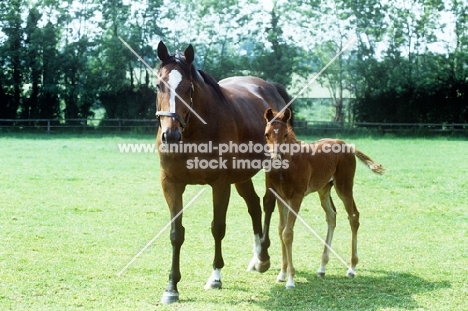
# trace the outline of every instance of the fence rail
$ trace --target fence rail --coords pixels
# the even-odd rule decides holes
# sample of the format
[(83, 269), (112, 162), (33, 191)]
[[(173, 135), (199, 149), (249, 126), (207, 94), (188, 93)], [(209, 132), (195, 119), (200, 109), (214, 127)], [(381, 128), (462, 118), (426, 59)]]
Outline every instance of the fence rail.
[(49, 133), (56, 131), (71, 129), (87, 131), (102, 130), (108, 130), (120, 132), (126, 131), (130, 131), (138, 129), (143, 130), (156, 130), (159, 125), (158, 120), (138, 119), (68, 119), (64, 120), (56, 119), (0, 119), (0, 129), (23, 130), (37, 130)]
[[(100, 131), (98, 130), (117, 132), (155, 132), (159, 125), (158, 120), (140, 119), (69, 119), (65, 120), (55, 119), (0, 119), (0, 131), (37, 131), (49, 133), (56, 132), (61, 132), (69, 130), (76, 131)], [(417, 131), (449, 133), (458, 132), (468, 133), (468, 123), (391, 123), (363, 122), (343, 123), (318, 121), (294, 120), (294, 126), (295, 130), (303, 131), (333, 131), (371, 130), (385, 133), (390, 132), (413, 132)]]
[(330, 122), (316, 121), (294, 120), (294, 128), (302, 130), (306, 129), (325, 130), (340, 130), (367, 129), (376, 130), (382, 132), (393, 132), (416, 131), (439, 132), (464, 132), (468, 133), (468, 123), (393, 123), (371, 122), (358, 122), (348, 123)]

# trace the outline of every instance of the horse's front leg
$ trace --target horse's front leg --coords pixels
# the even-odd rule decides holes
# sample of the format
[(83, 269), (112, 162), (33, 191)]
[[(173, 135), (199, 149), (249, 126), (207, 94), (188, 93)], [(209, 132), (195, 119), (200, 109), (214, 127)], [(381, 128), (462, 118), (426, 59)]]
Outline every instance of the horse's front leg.
[(176, 217), (183, 208), (182, 195), (185, 189), (185, 184), (177, 183), (169, 181), (167, 178), (161, 178), (164, 195), (170, 210), (171, 220), (173, 220), (171, 225), (170, 238), (172, 246), (172, 262), (171, 271), (169, 277), (169, 282), (165, 291), (163, 294), (161, 302), (165, 304), (173, 303), (179, 301), (179, 291), (178, 293), (177, 285), (181, 278), (180, 267), (180, 250), (185, 238), (185, 229), (182, 224), (182, 213), (176, 219)]
[(262, 237), (262, 228), (261, 219), (262, 214), (260, 202), (260, 199), (256, 193), (251, 179), (244, 182), (236, 184), (236, 188), (239, 194), (246, 202), (252, 222), (254, 237), (253, 257), (248, 266), (247, 271), (257, 271), (262, 273), (268, 270), (270, 266), (270, 257), (268, 253), (268, 249), (270, 245), (270, 240), (267, 232)]
[(212, 185), (213, 197), (213, 220), (211, 225), (211, 229), (215, 244), (215, 254), (213, 264), (213, 271), (206, 284), (204, 289), (219, 289), (222, 287), (221, 276), (221, 270), (224, 266), (224, 262), (222, 254), (222, 241), (225, 235), (226, 227), (226, 216), (230, 195), (230, 184), (226, 183)]

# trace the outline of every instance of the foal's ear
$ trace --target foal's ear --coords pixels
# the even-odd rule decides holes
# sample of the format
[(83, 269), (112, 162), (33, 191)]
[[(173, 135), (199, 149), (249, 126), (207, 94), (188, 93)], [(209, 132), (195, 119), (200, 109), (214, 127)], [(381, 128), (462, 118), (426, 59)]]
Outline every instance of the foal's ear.
[(190, 65), (193, 62), (194, 58), (194, 50), (192, 45), (190, 44), (186, 49), (184, 52), (184, 55), (186, 60)]
[(162, 42), (164, 41), (160, 41), (158, 45), (157, 51), (158, 57), (161, 61), (162, 61), (166, 60), (169, 56), (169, 54), (166, 45)]
[(268, 123), (273, 117), (274, 117), (273, 112), (271, 108), (269, 108), (265, 111), (264, 116), (264, 117)]
[(290, 109), (289, 108), (285, 108), (287, 109), (283, 112), (283, 118), (282, 116), (281, 120), (286, 123), (291, 119), (292, 113)]

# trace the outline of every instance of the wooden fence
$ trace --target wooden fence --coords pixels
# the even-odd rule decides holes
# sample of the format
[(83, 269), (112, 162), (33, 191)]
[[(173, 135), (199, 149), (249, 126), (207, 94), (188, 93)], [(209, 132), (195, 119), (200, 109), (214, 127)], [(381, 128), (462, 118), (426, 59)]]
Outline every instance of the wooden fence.
[[(0, 132), (41, 132), (50, 133), (73, 132), (117, 132), (156, 133), (159, 124), (156, 119), (151, 120), (147, 119), (69, 119), (65, 120), (49, 119), (0, 119)], [(421, 132), (444, 133), (459, 133), (468, 134), (468, 123), (379, 123), (365, 122), (343, 123), (317, 121), (295, 120), (294, 127), (296, 131), (304, 133), (306, 132), (313, 133), (314, 131), (325, 132), (358, 131), (371, 131), (385, 133)]]
[(0, 130), (5, 131), (36, 131), (50, 133), (56, 132), (97, 131), (122, 132), (155, 132), (160, 123), (155, 119), (151, 120), (145, 119), (69, 119), (65, 120), (49, 119), (0, 119)]

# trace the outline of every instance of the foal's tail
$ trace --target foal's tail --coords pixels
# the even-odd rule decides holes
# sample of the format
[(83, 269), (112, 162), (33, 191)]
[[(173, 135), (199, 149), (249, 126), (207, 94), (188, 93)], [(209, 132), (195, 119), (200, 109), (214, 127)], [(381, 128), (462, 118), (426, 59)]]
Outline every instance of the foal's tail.
[(356, 157), (363, 163), (367, 166), (375, 173), (381, 175), (383, 174), (385, 170), (381, 164), (376, 163), (369, 157), (360, 151), (356, 149), (355, 154)]

